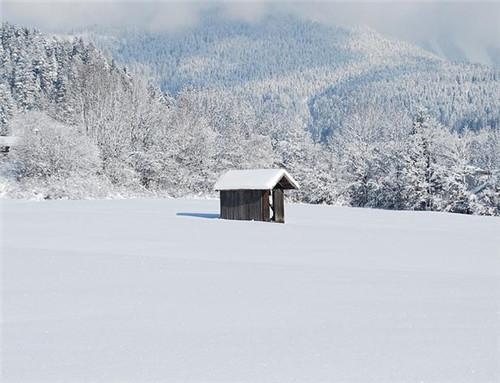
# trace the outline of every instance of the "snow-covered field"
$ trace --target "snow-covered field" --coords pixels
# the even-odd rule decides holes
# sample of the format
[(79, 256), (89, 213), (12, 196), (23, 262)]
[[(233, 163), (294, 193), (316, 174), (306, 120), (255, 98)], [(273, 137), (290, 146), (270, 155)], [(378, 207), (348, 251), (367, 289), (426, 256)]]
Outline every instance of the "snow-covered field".
[(500, 219), (435, 213), (397, 212), (301, 205), (286, 205), (286, 225), (216, 220), (219, 202), (203, 200), (117, 200), (107, 201), (2, 201), (2, 325), (1, 354), (2, 382), (440, 382), (500, 382)]

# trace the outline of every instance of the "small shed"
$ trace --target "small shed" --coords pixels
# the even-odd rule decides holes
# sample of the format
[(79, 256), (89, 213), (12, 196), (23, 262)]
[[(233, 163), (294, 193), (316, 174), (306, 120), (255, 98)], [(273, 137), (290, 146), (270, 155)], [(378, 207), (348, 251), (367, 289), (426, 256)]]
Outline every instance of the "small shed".
[(251, 169), (247, 170), (231, 170), (222, 175), (216, 183), (214, 189), (220, 192), (220, 217), (224, 219), (266, 221), (284, 223), (284, 190), (293, 189), (299, 189), (299, 185), (287, 171), (283, 169)]

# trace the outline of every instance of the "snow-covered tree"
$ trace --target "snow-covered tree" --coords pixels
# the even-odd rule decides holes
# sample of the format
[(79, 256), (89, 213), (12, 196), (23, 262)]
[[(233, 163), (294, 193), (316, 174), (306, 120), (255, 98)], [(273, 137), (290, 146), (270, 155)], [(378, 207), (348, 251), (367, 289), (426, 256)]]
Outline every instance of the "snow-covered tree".
[(444, 142), (445, 129), (425, 112), (421, 110), (416, 118), (411, 131), (405, 155), (403, 174), (406, 189), (405, 196), (408, 208), (418, 210), (434, 210), (441, 208), (441, 196), (443, 191), (444, 183), (445, 170), (442, 165), (441, 158), (445, 149)]
[(11, 161), (10, 170), (19, 181), (28, 178), (48, 179), (52, 178), (59, 179), (74, 176), (85, 177), (97, 174), (101, 167), (98, 148), (86, 137), (80, 134), (77, 129), (66, 126), (54, 120), (41, 112), (30, 112), (19, 115), (12, 123), (12, 130), (23, 139), (14, 147), (9, 155)]

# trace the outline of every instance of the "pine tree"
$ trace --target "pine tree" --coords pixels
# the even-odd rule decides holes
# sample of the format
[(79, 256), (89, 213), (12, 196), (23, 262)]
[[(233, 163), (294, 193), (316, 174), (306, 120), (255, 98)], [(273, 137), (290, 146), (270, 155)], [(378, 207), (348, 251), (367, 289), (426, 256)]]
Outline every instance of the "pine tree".
[(5, 85), (0, 84), (0, 135), (8, 135), (9, 131), (8, 126), (10, 121), (14, 114), (15, 110), (15, 105), (13, 100)]
[(406, 207), (413, 210), (436, 210), (441, 208), (441, 194), (443, 190), (443, 184), (444, 170), (440, 162), (440, 158), (443, 149), (442, 142), (442, 137), (444, 130), (442, 126), (434, 120), (424, 111), (419, 111), (412, 128), (404, 157), (403, 177), (405, 181), (405, 193)]

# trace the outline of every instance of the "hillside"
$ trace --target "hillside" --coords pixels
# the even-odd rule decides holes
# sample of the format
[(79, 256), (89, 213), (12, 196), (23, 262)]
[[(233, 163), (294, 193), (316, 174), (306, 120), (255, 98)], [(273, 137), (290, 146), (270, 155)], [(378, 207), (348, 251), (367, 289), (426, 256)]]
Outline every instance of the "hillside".
[(114, 62), (90, 44), (85, 44), (82, 39), (72, 38), (60, 38), (2, 22), (0, 30), (0, 107), (0, 133), (3, 135), (9, 132), (9, 123), (17, 114), (32, 110), (44, 111), (59, 120), (72, 124), (81, 121), (81, 116), (86, 114), (98, 97), (97, 84), (106, 86), (110, 95), (117, 99), (122, 95), (119, 91), (125, 92), (132, 87), (131, 80), (124, 69), (116, 67)]
[(140, 30), (96, 31), (90, 33), (93, 41), (110, 52), (117, 61), (139, 70), (146, 67), (163, 89), (174, 95), (189, 87), (226, 90), (224, 96), (247, 100), (258, 110), (265, 110), (269, 99), (278, 99), (279, 105), (309, 121), (309, 129), (317, 139), (325, 139), (342, 126), (346, 116), (361, 107), (373, 104), (386, 111), (397, 109), (414, 115), (419, 108), (425, 107), (443, 124), (459, 130), (466, 128), (475, 129), (498, 126), (500, 121), (500, 72), (496, 69), (463, 63), (450, 63), (419, 48), (403, 42), (387, 38), (368, 28), (353, 29), (337, 28), (288, 16), (269, 16), (258, 22), (251, 23), (224, 18), (214, 11), (205, 14), (198, 25), (179, 32), (148, 32)]
[(113, 201), (3, 201), (2, 301), (2, 382), (66, 382), (70, 381), (115, 382), (193, 381), (284, 382), (296, 381), (361, 382), (496, 382), (500, 376), (498, 361), (500, 252), (498, 245), (500, 218), (424, 212), (401, 212), (286, 204), (287, 224), (227, 221), (216, 219), (219, 203), (214, 200), (141, 200)]

